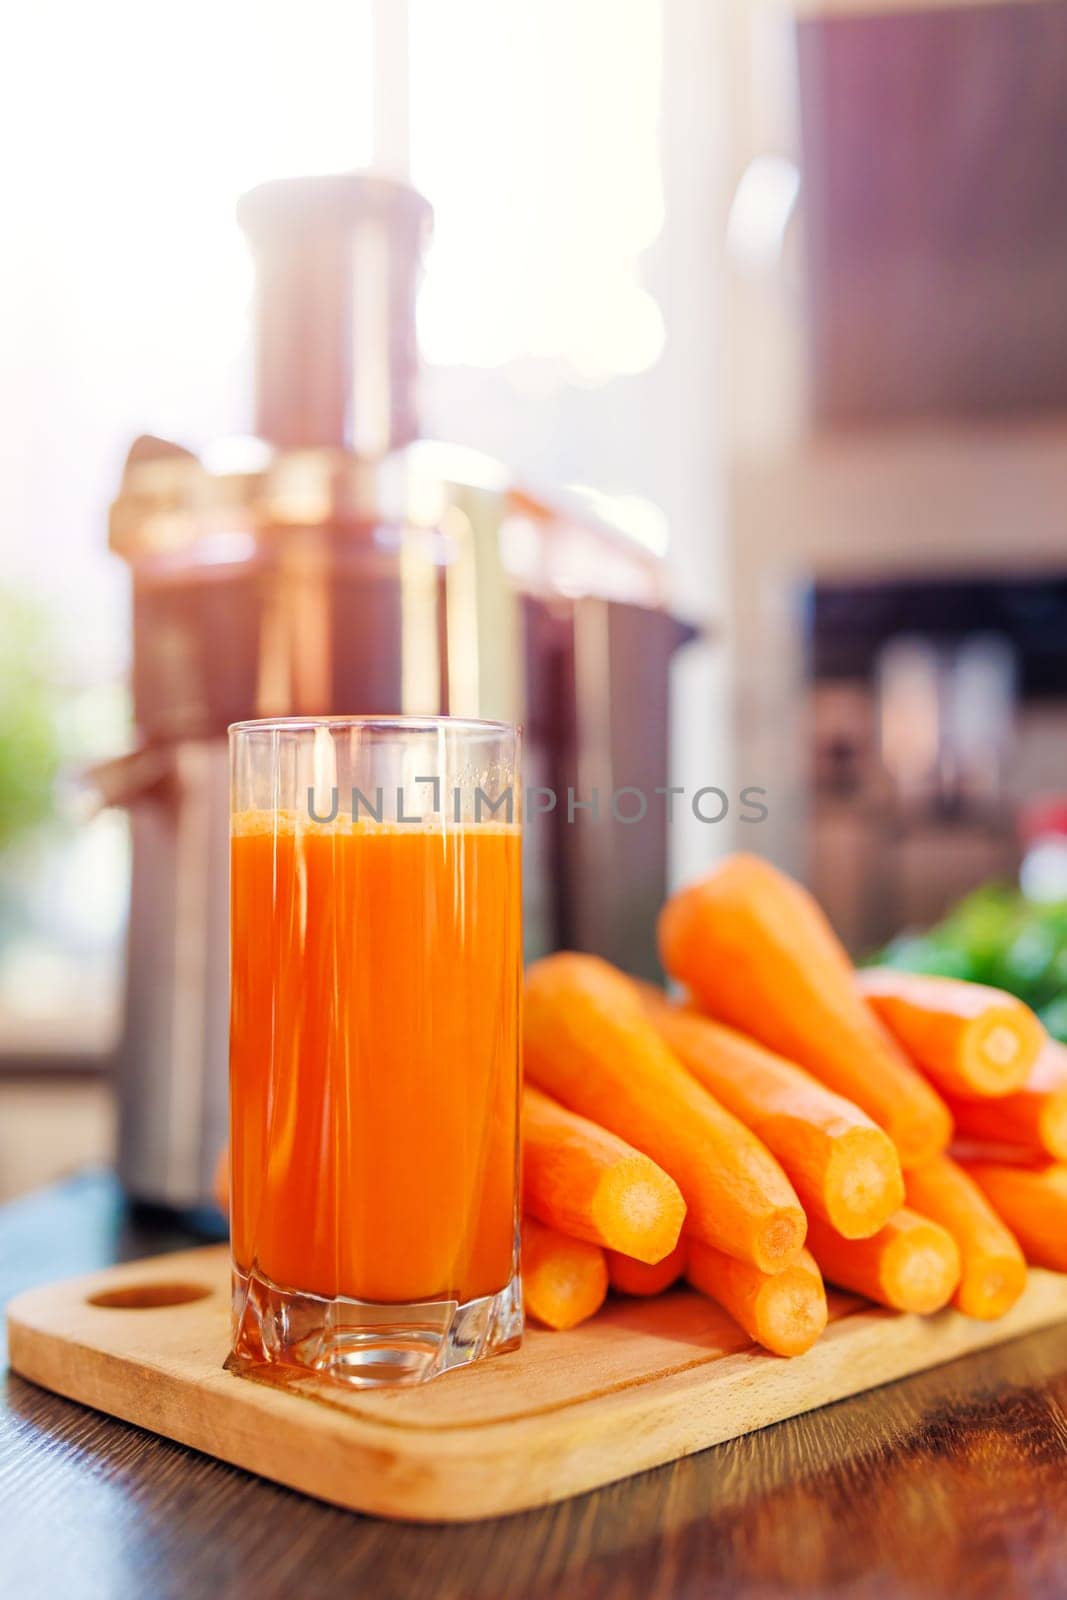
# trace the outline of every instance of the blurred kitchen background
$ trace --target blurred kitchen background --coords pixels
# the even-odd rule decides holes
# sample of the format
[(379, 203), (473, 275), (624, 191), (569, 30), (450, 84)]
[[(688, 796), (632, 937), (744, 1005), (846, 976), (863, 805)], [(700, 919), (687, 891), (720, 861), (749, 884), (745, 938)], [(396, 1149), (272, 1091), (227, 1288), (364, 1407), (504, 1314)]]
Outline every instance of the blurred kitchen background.
[[(0, 285), (0, 1199), (118, 1151), (127, 1186), (140, 1199), (189, 1207), (205, 1194), (225, 1106), (225, 722), (274, 712), (437, 710), (523, 718), (530, 783), (722, 789), (735, 803), (714, 826), (679, 804), (674, 827), (541, 823), (527, 859), (528, 951), (575, 943), (651, 971), (650, 918), (664, 888), (740, 842), (808, 880), (857, 955), (935, 926), (895, 948), (900, 958), (1009, 982), (1067, 1026), (1067, 724), (1067, 0), (773, 5), (744, 0), (266, 0), (168, 5), (44, 0), (21, 11), (0, 67), (6, 175)], [(736, 796), (746, 784), (767, 789), (768, 821), (739, 825)], [(272, 181), (358, 171), (380, 178), (260, 189)]]

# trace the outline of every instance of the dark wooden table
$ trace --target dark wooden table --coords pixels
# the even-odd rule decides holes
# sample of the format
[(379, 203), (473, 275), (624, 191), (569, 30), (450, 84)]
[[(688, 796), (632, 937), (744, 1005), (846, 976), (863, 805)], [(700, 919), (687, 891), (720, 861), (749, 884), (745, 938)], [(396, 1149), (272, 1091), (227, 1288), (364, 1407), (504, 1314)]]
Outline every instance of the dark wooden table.
[[(536, 1600), (560, 1597), (687, 1597), (809, 1595), (1004, 1597), (1067, 1595), (1067, 1327), (1039, 1334), (778, 1426), (548, 1510), (466, 1527), (435, 1528), (377, 1522), (327, 1507), (37, 1389), (8, 1372), (0, 1431), (0, 1593), (14, 1597), (62, 1595), (64, 1600), (187, 1597), (366, 1596), (379, 1600)], [(99, 1174), (39, 1193), (0, 1210), (0, 1300), (23, 1287), (191, 1242), (187, 1233), (162, 1219), (127, 1216), (112, 1180)]]

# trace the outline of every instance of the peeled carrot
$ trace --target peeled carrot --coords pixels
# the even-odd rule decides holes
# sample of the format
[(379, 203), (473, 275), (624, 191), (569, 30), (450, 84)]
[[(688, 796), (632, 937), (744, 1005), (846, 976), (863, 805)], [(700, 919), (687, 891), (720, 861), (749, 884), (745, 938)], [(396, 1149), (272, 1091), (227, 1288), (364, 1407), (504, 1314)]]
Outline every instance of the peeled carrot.
[(688, 1258), (688, 1241), (683, 1237), (669, 1254), (656, 1264), (648, 1265), (629, 1256), (611, 1250), (607, 1252), (609, 1278), (612, 1290), (634, 1296), (653, 1296), (667, 1289), (684, 1275)]
[(1017, 1239), (1029, 1262), (1061, 1272), (1067, 1272), (1067, 1165), (1049, 1163), (1026, 1166), (979, 1161), (965, 1163), (965, 1169), (980, 1187), (995, 1210)]
[(690, 1284), (725, 1308), (756, 1343), (781, 1356), (796, 1356), (811, 1348), (826, 1327), (828, 1311), (823, 1279), (815, 1261), (806, 1249), (785, 1271), (771, 1276), (698, 1242), (692, 1242), (687, 1273)]
[(569, 1237), (526, 1216), (522, 1225), (522, 1279), (525, 1310), (548, 1327), (561, 1331), (572, 1328), (595, 1314), (605, 1300), (608, 1288), (608, 1271), (604, 1251), (596, 1245)]
[(685, 1203), (676, 1182), (650, 1159), (608, 1131), (561, 1105), (529, 1084), (522, 1095), (523, 1209), (539, 1220), (571, 1236), (615, 1250), (650, 1264), (663, 1260), (677, 1244), (685, 1214)]
[(907, 1203), (917, 1212), (942, 1226), (952, 1235), (960, 1252), (962, 1272), (952, 1303), (967, 1316), (988, 1320), (1003, 1316), (1017, 1300), (1026, 1286), (1026, 1262), (1018, 1243), (972, 1178), (955, 1162), (944, 1155), (907, 1174)]
[(1043, 1027), (1032, 1011), (1020, 1000), (997, 989), (949, 977), (909, 973), (877, 967), (857, 974), (858, 987), (876, 1015), (944, 1093), (964, 1097), (1004, 1095), (1021, 1088), (1034, 1065), (1046, 1037)]
[(994, 1099), (949, 1101), (958, 1132), (967, 1139), (1022, 1147), (1036, 1154), (1042, 1152), (1062, 1161), (1067, 1161), (1067, 1046), (1048, 1038), (1023, 1088), (1014, 1093)]
[(820, 1220), (812, 1219), (809, 1231), (809, 1247), (826, 1279), (894, 1309), (925, 1314), (941, 1309), (952, 1298), (962, 1274), (959, 1247), (944, 1227), (902, 1207), (878, 1234), (866, 1240), (846, 1241)]
[(817, 1213), (846, 1238), (866, 1237), (878, 1231), (905, 1200), (899, 1155), (891, 1139), (863, 1111), (813, 1078), (810, 1074), (733, 1029), (669, 1002), (663, 992), (649, 985), (638, 986), (648, 1015), (685, 1067), (736, 1116), (757, 1134), (782, 1164), (807, 1211)]
[(687, 1205), (686, 1228), (691, 1234), (767, 1271), (781, 1270), (796, 1257), (804, 1243), (806, 1218), (790, 1182), (763, 1143), (724, 1108), (685, 1070), (645, 1016), (640, 997), (629, 979), (598, 957), (563, 952), (534, 963), (527, 973), (524, 1029), (525, 1061), (528, 1079), (572, 1109), (602, 1124), (652, 1158), (675, 1178)]
[(925, 1161), (948, 1145), (952, 1126), (948, 1108), (858, 994), (850, 961), (818, 905), (806, 890), (766, 862), (745, 853), (728, 858), (714, 872), (670, 898), (659, 919), (660, 952), (665, 968), (689, 989), (704, 1010), (803, 1067), (863, 1110), (893, 1138), (905, 1167)]

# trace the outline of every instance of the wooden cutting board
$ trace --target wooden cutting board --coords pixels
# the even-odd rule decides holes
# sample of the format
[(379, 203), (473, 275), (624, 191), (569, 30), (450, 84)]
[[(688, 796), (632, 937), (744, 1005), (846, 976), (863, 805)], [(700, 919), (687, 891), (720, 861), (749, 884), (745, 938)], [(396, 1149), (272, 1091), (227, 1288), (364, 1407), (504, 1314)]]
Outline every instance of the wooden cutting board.
[(224, 1370), (229, 1331), (229, 1265), (225, 1247), (211, 1247), (130, 1264), (23, 1294), (8, 1307), (11, 1367), (44, 1387), (311, 1495), (358, 1511), (418, 1521), (463, 1521), (515, 1512), (574, 1495), (872, 1387), (1067, 1318), (1067, 1276), (1033, 1271), (1025, 1296), (1002, 1322), (979, 1324), (949, 1310), (925, 1319), (883, 1311), (844, 1296), (832, 1297), (832, 1323), (818, 1345), (800, 1359), (782, 1360), (754, 1348), (731, 1319), (703, 1298), (683, 1289), (651, 1301), (612, 1301), (591, 1323), (564, 1335), (529, 1329), (521, 1351), (443, 1376), (423, 1388), (352, 1392), (319, 1377), (238, 1377)]

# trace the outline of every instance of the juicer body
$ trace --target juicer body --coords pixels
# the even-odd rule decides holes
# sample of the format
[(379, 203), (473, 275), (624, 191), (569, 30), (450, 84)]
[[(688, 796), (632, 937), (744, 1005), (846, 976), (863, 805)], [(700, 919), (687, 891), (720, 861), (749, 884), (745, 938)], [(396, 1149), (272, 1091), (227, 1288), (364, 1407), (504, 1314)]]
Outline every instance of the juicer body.
[[(119, 1171), (126, 1189), (138, 1199), (185, 1209), (203, 1203), (227, 1132), (228, 976), (228, 780), (226, 723), (259, 715), (442, 713), (503, 716), (524, 723), (524, 787), (538, 792), (524, 829), (524, 940), (527, 960), (561, 947), (591, 950), (640, 975), (658, 975), (653, 925), (667, 885), (667, 828), (655, 793), (669, 784), (669, 686), (670, 658), (693, 631), (660, 607), (595, 596), (568, 597), (520, 591), (504, 574), (484, 573), (481, 611), (464, 611), (473, 586), (454, 545), (438, 538), (434, 551), (384, 569), (377, 548), (361, 580), (352, 561), (336, 580), (301, 567), (291, 584), (257, 559), (224, 577), (214, 565), (200, 584), (188, 570), (173, 584), (134, 575), (136, 713), (144, 743), (136, 756), (112, 765), (106, 794), (131, 815), (132, 870), (125, 1020), (117, 1061), (120, 1108)], [(613, 808), (613, 793), (624, 787), (647, 795), (650, 810), (639, 826), (626, 820), (634, 801)], [(511, 704), (504, 703), (502, 681), (510, 682)]]
[(241, 215), (257, 255), (255, 420), (259, 438), (217, 448), (204, 460), (169, 442), (145, 438), (133, 445), (110, 520), (110, 546), (131, 568), (133, 603), (133, 703), (140, 748), (97, 774), (102, 795), (131, 813), (133, 860), (125, 1024), (118, 1058), (120, 1177), (134, 1198), (186, 1209), (203, 1203), (227, 1132), (228, 898), (227, 724), (262, 716), (463, 714), (524, 724), (524, 785), (555, 793), (554, 807), (528, 817), (524, 835), (524, 936), (527, 959), (565, 945), (599, 952), (635, 972), (655, 973), (654, 916), (666, 890), (666, 824), (653, 811), (640, 827), (612, 815), (612, 790), (629, 785), (649, 794), (669, 783), (668, 674), (671, 654), (692, 633), (664, 607), (662, 562), (618, 528), (522, 490), (499, 462), (417, 438), (414, 294), (430, 208), (405, 185), (352, 173), (264, 186), (242, 202)]

